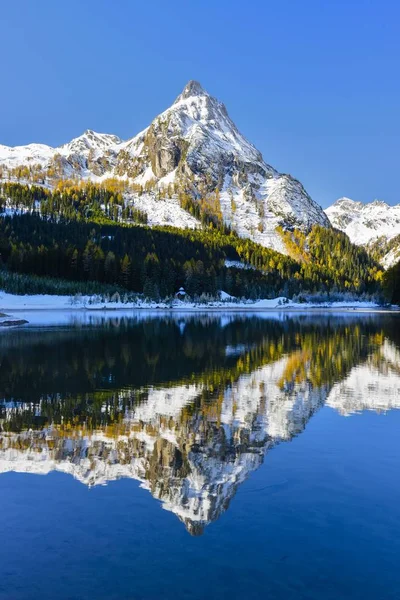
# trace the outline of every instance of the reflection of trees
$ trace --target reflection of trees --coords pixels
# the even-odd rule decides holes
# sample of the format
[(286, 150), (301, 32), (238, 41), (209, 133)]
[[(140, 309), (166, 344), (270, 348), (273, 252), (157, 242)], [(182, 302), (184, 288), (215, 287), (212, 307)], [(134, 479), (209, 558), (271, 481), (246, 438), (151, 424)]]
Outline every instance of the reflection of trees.
[(20, 330), (13, 336), (7, 335), (0, 339), (0, 378), (2, 392), (6, 398), (34, 401), (45, 394), (88, 393), (101, 389), (120, 389), (126, 387), (140, 387), (190, 378), (194, 374), (209, 372), (217, 369), (234, 366), (236, 358), (225, 355), (225, 347), (254, 338), (255, 342), (262, 340), (267, 328), (261, 328), (255, 323), (249, 328), (239, 321), (237, 326), (229, 325), (221, 329), (218, 320), (201, 320), (189, 319), (182, 333), (178, 322), (173, 318), (163, 320), (153, 319), (143, 322), (122, 321), (118, 327), (91, 328), (39, 331)]
[[(355, 366), (368, 370), (379, 368), (381, 373), (395, 374), (398, 386), (399, 349), (391, 340), (394, 322), (389, 319), (289, 319), (279, 323), (253, 318), (229, 321), (224, 327), (215, 319), (189, 319), (183, 328), (173, 319), (121, 324), (117, 329), (35, 332), (18, 332), (19, 343), (11, 336), (0, 343), (0, 374), (10, 395), (2, 405), (2, 433), (0, 437), (0, 470), (28, 470), (39, 473), (57, 469), (71, 474), (89, 486), (124, 477), (135, 478), (181, 520), (192, 534), (200, 534), (206, 524), (218, 518), (249, 474), (260, 465), (269, 448), (300, 433), (311, 417), (326, 401), (339, 410), (337, 386), (351, 378)], [(46, 374), (43, 393), (38, 382), (30, 402), (28, 390), (38, 372)], [(11, 402), (14, 382), (19, 378), (26, 378), (20, 391), (22, 399)], [(18, 359), (9, 378), (4, 365), (10, 353)], [(354, 401), (343, 405), (345, 411), (354, 410)]]
[[(209, 410), (213, 410), (218, 394), (244, 374), (249, 373), (262, 366), (286, 357), (286, 365), (278, 384), (283, 389), (306, 379), (313, 387), (321, 387), (343, 379), (352, 367), (374, 353), (391, 330), (389, 319), (386, 328), (375, 319), (351, 322), (331, 317), (324, 320), (290, 319), (283, 322), (272, 322), (255, 318), (235, 318), (222, 328), (217, 318), (188, 319), (183, 330), (178, 321), (172, 318), (133, 322), (125, 319), (102, 328), (61, 329), (42, 331), (17, 331), (0, 339), (0, 382), (4, 400), (14, 402), (14, 409), (3, 423), (4, 429), (17, 431), (26, 428), (39, 428), (51, 424), (84, 423), (90, 429), (118, 424), (125, 413), (141, 402), (145, 402), (148, 386), (171, 386), (193, 384), (201, 385), (200, 397), (209, 403)], [(226, 352), (227, 348), (239, 348), (238, 352)]]

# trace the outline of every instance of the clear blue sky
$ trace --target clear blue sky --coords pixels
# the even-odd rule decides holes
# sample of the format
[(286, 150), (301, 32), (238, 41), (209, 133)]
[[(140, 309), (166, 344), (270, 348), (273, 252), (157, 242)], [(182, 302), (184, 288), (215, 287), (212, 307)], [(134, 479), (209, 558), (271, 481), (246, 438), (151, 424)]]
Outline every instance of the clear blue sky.
[(0, 54), (1, 58), (0, 143), (14, 145), (36, 142), (58, 145), (78, 135), (88, 128), (129, 138), (148, 125), (154, 116), (170, 105), (189, 79), (198, 79), (206, 89), (225, 103), (231, 116), (241, 130), (263, 153), (265, 160), (281, 171), (290, 173), (301, 180), (314, 199), (324, 206), (343, 195), (365, 201), (380, 198), (392, 204), (400, 202), (399, 184), (400, 100), (400, 3), (395, 0), (232, 0), (206, 1), (62, 0), (15, 0), (1, 3)]

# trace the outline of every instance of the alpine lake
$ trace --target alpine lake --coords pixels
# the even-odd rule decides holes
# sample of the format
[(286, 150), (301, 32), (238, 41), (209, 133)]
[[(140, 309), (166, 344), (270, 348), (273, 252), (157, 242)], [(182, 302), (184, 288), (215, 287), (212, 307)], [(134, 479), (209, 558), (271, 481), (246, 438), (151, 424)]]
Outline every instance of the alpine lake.
[(204, 600), (208, 599), (359, 600), (399, 600), (400, 585), (400, 315), (385, 313), (158, 313), (71, 313), (59, 319), (54, 315), (48, 324), (34, 318), (27, 326), (0, 331), (0, 600)]

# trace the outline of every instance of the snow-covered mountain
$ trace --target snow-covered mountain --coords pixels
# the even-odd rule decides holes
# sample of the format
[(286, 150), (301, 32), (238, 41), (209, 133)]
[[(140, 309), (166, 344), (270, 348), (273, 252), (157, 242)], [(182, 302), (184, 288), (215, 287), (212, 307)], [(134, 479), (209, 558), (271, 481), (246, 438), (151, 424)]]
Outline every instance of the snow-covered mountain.
[(325, 211), (332, 225), (336, 228), (345, 232), (353, 243), (364, 247), (368, 250), (378, 250), (382, 264), (386, 269), (400, 260), (400, 204), (391, 206), (382, 201), (377, 200), (366, 204), (346, 198), (341, 198)]
[(96, 169), (91, 166), (91, 162), (103, 155), (108, 151), (121, 143), (120, 137), (114, 135), (97, 133), (87, 130), (80, 136), (61, 146), (55, 148), (42, 144), (31, 144), (24, 146), (11, 147), (0, 145), (0, 165), (4, 170), (25, 166), (29, 168), (39, 166), (44, 170), (52, 167), (55, 162), (59, 159), (64, 167), (63, 176), (73, 176), (84, 178), (96, 173)]
[(3, 170), (3, 178), (15, 176), (16, 167), (28, 167), (29, 173), (22, 174), (29, 179), (30, 174), (41, 177), (49, 184), (61, 178), (90, 179), (96, 181), (111, 177), (125, 178), (131, 186), (125, 200), (148, 213), (150, 224), (168, 224), (183, 227), (196, 227), (200, 223), (180, 206), (179, 197), (185, 194), (198, 201), (202, 199), (221, 212), (223, 220), (242, 236), (249, 237), (266, 246), (285, 252), (285, 247), (276, 229), (278, 225), (306, 230), (316, 223), (329, 228), (329, 220), (320, 206), (310, 198), (301, 183), (289, 175), (280, 174), (263, 160), (261, 153), (241, 134), (228, 115), (225, 106), (206, 92), (198, 82), (190, 81), (172, 105), (155, 119), (146, 129), (128, 141), (122, 141), (116, 136), (87, 131), (81, 136), (58, 148), (35, 144), (11, 148), (0, 145), (0, 166)]

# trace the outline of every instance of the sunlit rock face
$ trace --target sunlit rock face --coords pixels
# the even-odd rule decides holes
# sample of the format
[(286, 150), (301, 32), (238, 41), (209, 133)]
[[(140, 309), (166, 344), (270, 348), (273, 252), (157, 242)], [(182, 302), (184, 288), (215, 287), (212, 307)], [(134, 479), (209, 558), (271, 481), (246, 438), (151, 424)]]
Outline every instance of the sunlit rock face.
[[(176, 348), (179, 373), (183, 367), (183, 356), (195, 356), (197, 364), (210, 355), (209, 341), (215, 328), (214, 356), (197, 375), (166, 383), (80, 393), (48, 395), (34, 402), (5, 399), (1, 405), (0, 472), (12, 471), (45, 474), (55, 471), (66, 472), (87, 486), (102, 485), (121, 478), (135, 479), (181, 521), (192, 535), (199, 535), (226, 510), (239, 487), (262, 463), (267, 453), (276, 445), (302, 433), (313, 414), (326, 404), (346, 415), (368, 409), (381, 411), (400, 407), (400, 353), (398, 345), (374, 328), (367, 336), (357, 324), (311, 327), (303, 324), (297, 329), (290, 324), (255, 324), (256, 330), (244, 322), (242, 333), (239, 326), (230, 320), (217, 322), (204, 320), (193, 327), (189, 321), (183, 328), (181, 322), (167, 324), (166, 332), (171, 340), (175, 326), (181, 342)], [(98, 362), (104, 370), (104, 355), (108, 361), (107, 368), (94, 377), (97, 382), (113, 381), (111, 367), (121, 359), (122, 345), (127, 369), (119, 377), (131, 376), (130, 354), (120, 333), (114, 345), (112, 332), (102, 339), (106, 352), (85, 367), (90, 374)], [(34, 377), (41, 361), (33, 347), (28, 352), (40, 362), (36, 365), (20, 360), (29, 383), (29, 370)], [(146, 334), (139, 343), (154, 372), (154, 355), (145, 344)], [(70, 337), (61, 342), (58, 334), (59, 355), (65, 363), (62, 344), (71, 344)], [(143, 328), (141, 323), (134, 336), (128, 330), (126, 340), (136, 340)], [(161, 347), (157, 360), (162, 362), (167, 355)], [(94, 338), (93, 351), (102, 352)], [(60, 376), (53, 363), (52, 378)], [(157, 325), (158, 335), (162, 336), (162, 327)], [(240, 333), (233, 338), (234, 326)], [(4, 359), (0, 351), (0, 366)]]

